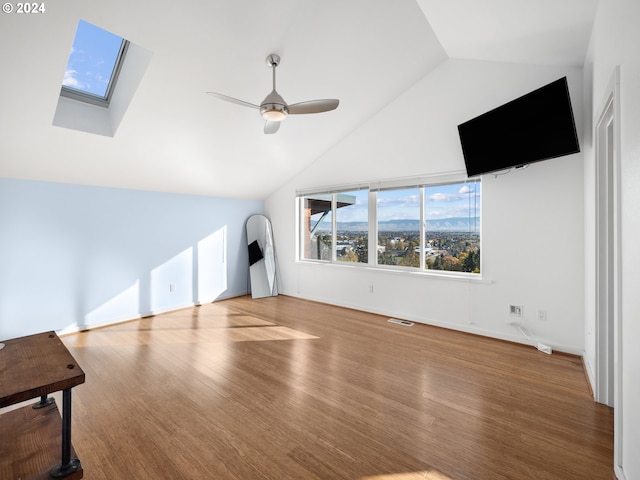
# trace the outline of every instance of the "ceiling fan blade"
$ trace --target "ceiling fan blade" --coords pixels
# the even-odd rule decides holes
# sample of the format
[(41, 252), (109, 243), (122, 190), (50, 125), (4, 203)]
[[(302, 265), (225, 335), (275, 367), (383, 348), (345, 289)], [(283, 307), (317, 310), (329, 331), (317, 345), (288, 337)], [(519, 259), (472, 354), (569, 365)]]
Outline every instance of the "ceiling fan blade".
[(264, 127), (264, 133), (267, 134), (273, 134), (277, 132), (279, 130), (281, 122), (273, 121), (266, 121)]
[(296, 103), (288, 106), (289, 114), (308, 114), (325, 112), (336, 109), (339, 104), (339, 100), (335, 99), (323, 99), (321, 100), (314, 100)]
[(214, 92), (206, 92), (206, 93), (215, 97), (222, 100), (237, 104), (243, 106), (259, 109), (259, 105), (257, 105), (222, 94)]

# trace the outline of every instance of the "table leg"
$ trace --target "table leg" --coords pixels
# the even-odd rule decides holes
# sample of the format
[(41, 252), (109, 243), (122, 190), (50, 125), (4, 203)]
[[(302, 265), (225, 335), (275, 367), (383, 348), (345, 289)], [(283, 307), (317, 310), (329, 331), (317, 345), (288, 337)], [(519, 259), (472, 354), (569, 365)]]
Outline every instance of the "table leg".
[(72, 459), (71, 456), (71, 388), (63, 390), (62, 432), (62, 451), (61, 464), (53, 468), (50, 472), (50, 476), (54, 478), (63, 478), (77, 471), (81, 468), (80, 460), (76, 458)]
[(55, 399), (53, 397), (49, 397), (46, 395), (42, 395), (41, 398), (40, 402), (37, 403), (32, 406), (32, 408), (37, 409), (43, 408), (55, 403)]

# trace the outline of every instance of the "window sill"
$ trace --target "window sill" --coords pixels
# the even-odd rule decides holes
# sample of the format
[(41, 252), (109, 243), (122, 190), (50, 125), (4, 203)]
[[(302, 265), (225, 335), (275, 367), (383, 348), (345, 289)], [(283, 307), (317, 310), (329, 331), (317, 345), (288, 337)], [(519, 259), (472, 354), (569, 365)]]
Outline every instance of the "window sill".
[(367, 264), (361, 264), (349, 262), (342, 263), (337, 262), (306, 260), (297, 260), (296, 263), (302, 265), (320, 265), (332, 268), (349, 268), (361, 270), (366, 270), (367, 272), (384, 273), (395, 275), (415, 276), (417, 278), (425, 278), (443, 280), (460, 281), (468, 283), (489, 285), (494, 283), (492, 280), (484, 278), (479, 274), (470, 274), (454, 272), (438, 271), (416, 271), (410, 268), (412, 267), (400, 268), (389, 266), (371, 266)]

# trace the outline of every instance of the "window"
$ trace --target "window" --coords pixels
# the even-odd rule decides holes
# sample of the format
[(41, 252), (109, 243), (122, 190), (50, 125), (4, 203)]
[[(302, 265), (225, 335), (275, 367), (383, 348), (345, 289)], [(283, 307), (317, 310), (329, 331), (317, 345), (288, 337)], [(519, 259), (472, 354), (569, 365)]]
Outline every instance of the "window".
[(314, 194), (301, 197), (301, 215), (300, 258), (307, 260), (317, 260), (360, 263), (368, 263), (368, 192), (364, 190), (356, 190), (331, 193)]
[(123, 38), (85, 21), (80, 19), (77, 29), (62, 84), (61, 95), (97, 105), (108, 106), (124, 57), (128, 44)]
[(481, 190), (480, 179), (457, 180), (448, 176), (449, 182), (441, 178), (406, 181), (404, 187), (400, 181), (379, 182), (355, 189), (337, 189), (331, 193), (299, 194), (300, 220), (300, 259), (341, 263), (366, 264), (380, 267), (434, 272), (438, 271), (457, 272), (464, 274), (480, 274), (480, 210)]
[(378, 259), (378, 265), (389, 265), (415, 267), (420, 268), (420, 210), (420, 197), (421, 193), (419, 187), (410, 189), (398, 189), (379, 191), (377, 195), (377, 221), (378, 241), (377, 245)]
[(332, 257), (331, 247), (333, 234), (332, 217), (332, 194), (319, 194), (303, 197), (301, 200), (302, 204), (301, 213), (301, 258), (309, 260), (323, 260), (330, 261)]
[(342, 192), (334, 194), (336, 198), (336, 260), (342, 262), (368, 263), (368, 190), (358, 190), (356, 191)]
[(474, 273), (480, 273), (480, 179), (466, 182), (452, 183), (424, 187), (424, 212), (425, 268), (429, 270), (438, 270)]

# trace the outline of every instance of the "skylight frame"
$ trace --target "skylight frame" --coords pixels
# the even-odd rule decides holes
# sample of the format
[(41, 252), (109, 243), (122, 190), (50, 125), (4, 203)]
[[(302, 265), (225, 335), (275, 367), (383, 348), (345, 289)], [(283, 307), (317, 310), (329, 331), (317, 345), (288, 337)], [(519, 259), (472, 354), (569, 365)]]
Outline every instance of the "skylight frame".
[(86, 103), (106, 108), (109, 107), (113, 92), (116, 86), (119, 75), (123, 65), (130, 42), (126, 39), (121, 37), (122, 41), (115, 61), (113, 70), (104, 96), (82, 91), (78, 89), (64, 85), (61, 86), (60, 96)]

